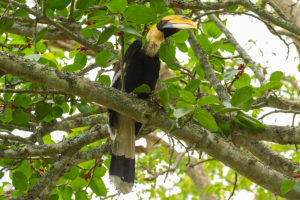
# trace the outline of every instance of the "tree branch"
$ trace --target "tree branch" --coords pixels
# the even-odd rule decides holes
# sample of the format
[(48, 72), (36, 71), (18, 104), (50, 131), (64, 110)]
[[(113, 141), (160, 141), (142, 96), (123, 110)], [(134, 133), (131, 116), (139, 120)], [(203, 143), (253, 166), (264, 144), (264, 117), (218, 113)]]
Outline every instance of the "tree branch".
[[(127, 116), (132, 118), (149, 126), (158, 128), (168, 132), (172, 126), (173, 120), (169, 119), (166, 113), (157, 106), (153, 106), (149, 107), (147, 101), (140, 99), (135, 99), (132, 95), (123, 93), (118, 90), (98, 84), (77, 76), (75, 74), (58, 70), (15, 55), (0, 51), (0, 68), (1, 70), (19, 77), (65, 92), (65, 93), (79, 96), (87, 100), (96, 102)], [(280, 192), (281, 183), (288, 178), (276, 171), (268, 168), (251, 156), (246, 153), (241, 151), (237, 148), (216, 134), (213, 134), (193, 123), (187, 123), (186, 126), (172, 132), (171, 134), (184, 141), (189, 145), (193, 145), (197, 148), (207, 153), (213, 157), (219, 160), (250, 180), (281, 196), (295, 200), (300, 198), (300, 194), (293, 190), (283, 196)]]
[(300, 169), (300, 164), (298, 163), (293, 162), (293, 161), (282, 156), (278, 153), (274, 151), (269, 147), (262, 142), (252, 139), (247, 138), (243, 136), (234, 135), (232, 138), (234, 143), (242, 146), (247, 150), (251, 152), (254, 156), (258, 158), (264, 163), (277, 171), (287, 175), (288, 176), (292, 177), (295, 171), (299, 169)]

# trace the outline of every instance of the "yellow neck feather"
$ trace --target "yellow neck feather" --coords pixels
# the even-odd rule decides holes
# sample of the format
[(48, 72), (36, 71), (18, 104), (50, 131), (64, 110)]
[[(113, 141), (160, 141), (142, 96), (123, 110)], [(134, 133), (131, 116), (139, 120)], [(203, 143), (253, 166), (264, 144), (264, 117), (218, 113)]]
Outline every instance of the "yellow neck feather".
[(146, 55), (152, 57), (156, 55), (160, 47), (160, 45), (164, 40), (164, 36), (162, 32), (157, 29), (155, 25), (151, 27), (149, 33), (147, 35), (147, 44), (145, 46), (145, 51)]

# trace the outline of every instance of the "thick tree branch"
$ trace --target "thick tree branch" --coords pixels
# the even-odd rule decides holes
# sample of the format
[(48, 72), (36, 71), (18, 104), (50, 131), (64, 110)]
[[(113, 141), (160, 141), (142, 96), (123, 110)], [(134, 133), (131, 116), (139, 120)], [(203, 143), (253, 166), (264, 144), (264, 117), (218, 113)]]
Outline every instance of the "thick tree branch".
[(258, 108), (269, 107), (275, 108), (283, 110), (287, 110), (300, 111), (300, 103), (299, 101), (282, 99), (278, 97), (274, 96), (267, 96), (269, 97), (264, 97), (256, 99), (255, 103), (253, 104), (253, 108), (258, 109)]
[(300, 128), (298, 127), (296, 128), (288, 126), (280, 126), (268, 125), (267, 128), (261, 131), (253, 131), (245, 130), (241, 129), (236, 126), (232, 129), (238, 134), (243, 135), (249, 138), (255, 139), (257, 140), (261, 140), (273, 142), (281, 144), (300, 144)]
[[(153, 106), (149, 107), (147, 102), (143, 100), (134, 98), (132, 95), (123, 93), (120, 91), (109, 87), (103, 86), (85, 79), (79, 77), (74, 74), (62, 71), (39, 64), (33, 61), (4, 52), (0, 52), (0, 68), (1, 70), (19, 77), (48, 86), (66, 93), (79, 96), (87, 100), (96, 102), (145, 124), (162, 130), (167, 131), (171, 128), (173, 121), (167, 117), (166, 113), (157, 106)], [(171, 133), (179, 139), (183, 140), (189, 145), (195, 145), (196, 148), (206, 152), (213, 157), (219, 160), (247, 178), (271, 191), (276, 194), (291, 199), (300, 199), (300, 194), (293, 190), (284, 195), (280, 194), (281, 183), (287, 178), (274, 170), (268, 168), (251, 156), (246, 153), (241, 151), (237, 148), (217, 135), (210, 133), (204, 129), (193, 123), (187, 123), (185, 126)]]
[(299, 169), (300, 169), (300, 164), (298, 163), (293, 162), (293, 161), (282, 156), (278, 153), (274, 151), (269, 147), (262, 142), (252, 139), (247, 138), (243, 136), (234, 135), (233, 137), (233, 141), (234, 143), (242, 146), (247, 150), (249, 151), (262, 162), (274, 169), (288, 176), (292, 177), (295, 171)]
[(0, 149), (0, 158), (8, 158), (13, 159), (20, 158), (27, 159), (31, 157), (42, 156), (49, 156), (53, 157), (60, 154), (73, 148), (81, 147), (109, 136), (107, 126), (103, 126), (97, 125), (96, 127), (91, 130), (79, 135), (66, 139), (61, 142), (55, 144), (47, 145), (49, 144), (37, 145), (28, 145), (24, 147), (17, 148), (4, 150)]

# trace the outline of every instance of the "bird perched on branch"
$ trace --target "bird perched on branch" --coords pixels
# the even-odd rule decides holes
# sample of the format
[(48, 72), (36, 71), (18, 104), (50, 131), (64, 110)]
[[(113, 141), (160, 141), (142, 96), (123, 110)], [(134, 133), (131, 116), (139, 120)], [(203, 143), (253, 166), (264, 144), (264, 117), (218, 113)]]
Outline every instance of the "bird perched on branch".
[[(158, 53), (161, 43), (170, 36), (183, 29), (197, 28), (197, 25), (190, 19), (181, 15), (170, 15), (161, 19), (159, 23), (151, 27), (147, 35), (147, 42), (143, 48), (141, 40), (137, 40), (132, 43), (127, 50), (124, 56), (124, 86), (125, 92), (130, 93), (136, 88), (146, 83), (150, 88), (152, 92), (155, 88), (156, 83), (159, 76), (160, 64)], [(111, 181), (113, 182), (117, 190), (123, 193), (127, 193), (130, 192), (133, 186), (135, 177), (135, 137), (138, 133), (142, 125), (134, 120), (126, 116), (111, 110), (109, 110), (109, 123), (111, 135), (113, 142), (111, 163), (109, 172)], [(115, 73), (112, 83), (112, 87), (122, 90), (121, 70), (119, 68)], [(149, 97), (149, 93), (138, 94), (138, 98), (146, 99)]]

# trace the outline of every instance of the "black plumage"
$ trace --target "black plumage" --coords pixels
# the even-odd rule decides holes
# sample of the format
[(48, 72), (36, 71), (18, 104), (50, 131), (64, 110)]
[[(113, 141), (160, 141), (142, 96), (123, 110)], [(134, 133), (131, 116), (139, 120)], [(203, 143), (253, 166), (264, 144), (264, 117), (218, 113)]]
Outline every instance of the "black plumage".
[[(137, 40), (132, 43), (127, 50), (124, 56), (124, 64), (125, 68), (124, 73), (124, 88), (126, 93), (131, 93), (136, 88), (143, 84), (147, 84), (153, 92), (159, 75), (160, 63), (158, 55), (158, 51), (161, 43), (168, 37), (182, 29), (193, 28), (197, 28), (196, 24), (189, 19), (181, 15), (173, 15), (162, 18), (158, 24), (151, 27), (147, 35), (147, 44), (142, 48), (142, 40)], [(117, 190), (123, 193), (127, 193), (130, 192), (133, 186), (135, 177), (135, 137), (138, 133), (142, 125), (142, 124), (124, 115), (109, 109), (109, 123), (111, 135), (113, 142), (111, 163), (109, 172), (110, 178), (116, 187)], [(112, 87), (121, 90), (122, 88), (121, 72), (120, 67), (115, 73), (113, 80)], [(148, 99), (150, 94), (148, 93), (140, 93), (137, 98)]]
[[(160, 62), (157, 53), (154, 57), (150, 57), (145, 54), (145, 51), (142, 47), (142, 40), (136, 40), (130, 45), (125, 54), (124, 59), (125, 71), (124, 75), (125, 91), (130, 94), (134, 89), (143, 84), (147, 84), (151, 90), (154, 90), (157, 80), (159, 76)], [(110, 175), (120, 177), (122, 181), (130, 183), (134, 183), (135, 173), (135, 157), (127, 157), (123, 155), (115, 155), (113, 150), (112, 158), (111, 160)], [(109, 127), (115, 127), (118, 122), (119, 114), (113, 110), (109, 110)], [(116, 71), (112, 87), (121, 90), (122, 88), (121, 73), (120, 68)], [(134, 122), (135, 131), (135, 136), (137, 135), (142, 125), (142, 124), (138, 122)], [(140, 93), (137, 98), (147, 99), (150, 94), (148, 93)], [(119, 190), (123, 191), (121, 188)]]

